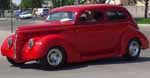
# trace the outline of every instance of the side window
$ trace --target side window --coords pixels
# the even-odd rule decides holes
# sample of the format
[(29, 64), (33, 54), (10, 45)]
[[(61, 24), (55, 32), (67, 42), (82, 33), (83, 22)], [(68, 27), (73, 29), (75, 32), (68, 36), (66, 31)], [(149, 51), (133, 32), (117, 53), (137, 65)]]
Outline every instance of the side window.
[(81, 23), (88, 23), (97, 22), (103, 19), (103, 14), (101, 12), (97, 11), (90, 11), (86, 10), (88, 11), (83, 12), (80, 16), (79, 18)]
[(106, 13), (109, 20), (116, 20), (117, 18), (117, 13), (114, 11), (109, 11)]
[(125, 12), (117, 11), (118, 19), (126, 19), (126, 15), (123, 13)]
[(121, 20), (126, 19), (126, 14), (125, 16), (124, 12), (120, 11), (109, 11), (106, 13), (109, 20), (112, 21), (117, 20)]

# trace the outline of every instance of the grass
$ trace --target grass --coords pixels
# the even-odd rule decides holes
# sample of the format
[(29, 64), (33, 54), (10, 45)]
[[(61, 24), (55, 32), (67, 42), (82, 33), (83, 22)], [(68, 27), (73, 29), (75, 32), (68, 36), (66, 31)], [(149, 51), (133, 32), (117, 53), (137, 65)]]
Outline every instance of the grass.
[(136, 22), (139, 24), (150, 24), (150, 18), (144, 19), (146, 18), (135, 18)]

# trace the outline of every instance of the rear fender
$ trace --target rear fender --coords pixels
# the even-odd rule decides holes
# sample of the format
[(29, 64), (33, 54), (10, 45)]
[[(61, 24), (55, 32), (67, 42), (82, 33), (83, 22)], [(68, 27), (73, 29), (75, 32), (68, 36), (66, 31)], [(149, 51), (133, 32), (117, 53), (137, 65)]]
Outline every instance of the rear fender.
[(126, 50), (128, 46), (129, 41), (133, 39), (138, 39), (141, 45), (142, 50), (143, 49), (145, 49), (149, 48), (149, 43), (147, 39), (140, 31), (134, 31), (136, 32), (131, 31), (133, 32), (128, 32), (124, 33), (121, 39), (121, 48), (120, 55), (123, 56), (126, 52), (128, 50)]

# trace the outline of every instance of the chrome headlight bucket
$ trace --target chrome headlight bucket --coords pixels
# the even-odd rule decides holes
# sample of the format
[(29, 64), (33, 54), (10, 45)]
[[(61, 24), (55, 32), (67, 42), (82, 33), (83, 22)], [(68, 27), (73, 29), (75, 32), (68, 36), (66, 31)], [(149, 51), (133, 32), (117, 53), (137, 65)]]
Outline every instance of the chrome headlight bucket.
[(32, 49), (35, 43), (35, 40), (33, 39), (29, 39), (28, 44), (29, 49)]
[(8, 38), (7, 40), (8, 46), (10, 49), (12, 47), (13, 43), (13, 42), (12, 38)]

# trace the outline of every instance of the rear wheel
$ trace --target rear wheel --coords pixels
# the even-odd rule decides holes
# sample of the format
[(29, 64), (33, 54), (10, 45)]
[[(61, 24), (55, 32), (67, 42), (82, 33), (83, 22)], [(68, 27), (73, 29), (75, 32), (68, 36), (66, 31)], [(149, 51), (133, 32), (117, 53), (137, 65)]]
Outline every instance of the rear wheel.
[(124, 57), (126, 57), (124, 58), (131, 60), (129, 59), (133, 60), (132, 59), (134, 60), (138, 58), (140, 54), (141, 50), (141, 46), (139, 40), (135, 39), (132, 39), (128, 44), (127, 51)]
[(24, 64), (26, 62), (20, 63), (15, 62), (13, 59), (12, 59), (8, 57), (7, 58), (8, 62), (13, 65), (15, 66), (19, 66)]
[(40, 60), (40, 63), (43, 65), (51, 67), (56, 68), (60, 67), (64, 65), (66, 61), (66, 55), (63, 49), (61, 48), (55, 47), (57, 48), (53, 48), (48, 51), (47, 55)]

